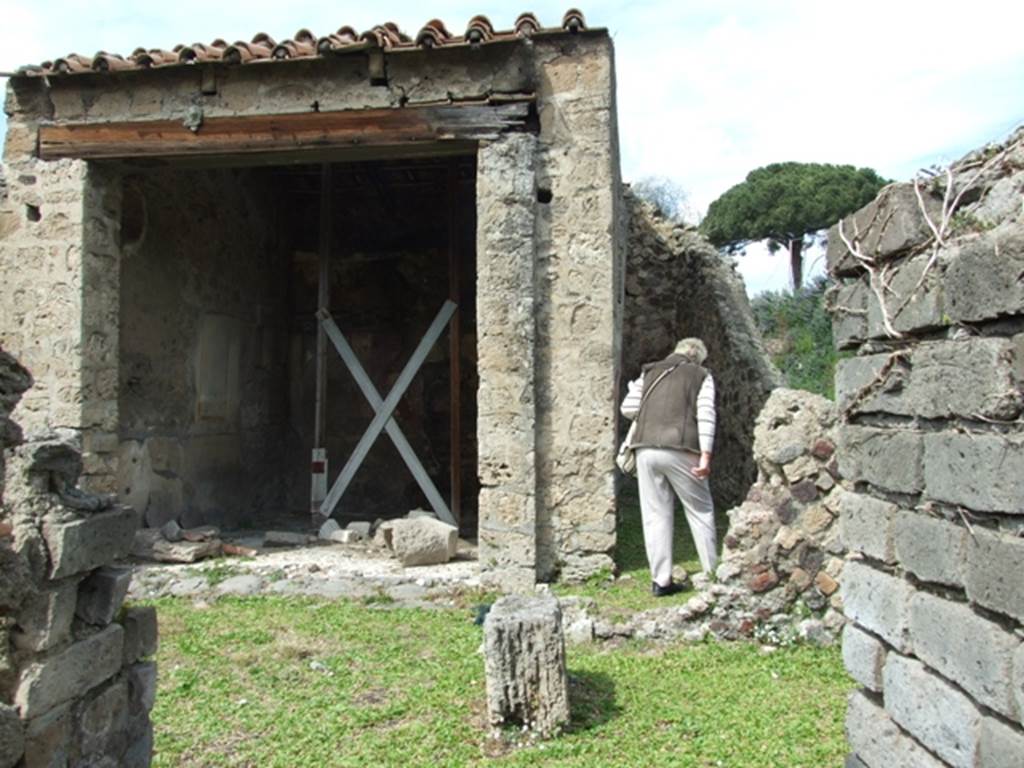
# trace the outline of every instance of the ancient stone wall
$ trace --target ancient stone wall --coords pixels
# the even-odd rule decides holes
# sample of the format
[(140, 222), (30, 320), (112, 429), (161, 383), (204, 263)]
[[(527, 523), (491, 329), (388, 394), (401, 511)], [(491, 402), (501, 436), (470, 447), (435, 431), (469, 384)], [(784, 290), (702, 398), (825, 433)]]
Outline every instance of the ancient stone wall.
[(157, 628), (155, 608), (122, 608), (131, 576), (131, 570), (108, 565), (128, 552), (139, 518), (133, 510), (114, 504), (112, 497), (89, 494), (76, 487), (83, 464), (77, 445), (78, 433), (66, 430), (20, 444), (21, 431), (7, 422), (8, 411), (31, 383), (29, 374), (0, 349), (0, 447), (9, 448), (0, 501), (0, 695), (0, 764), (3, 768), (62, 765), (149, 766), (152, 749), (152, 727), (149, 717), (156, 691), (156, 664), (147, 660), (156, 650)]
[(843, 572), (841, 595), (848, 620), (842, 649), (847, 669), (862, 687), (850, 697), (846, 724), (854, 766), (1018, 766), (1024, 753), (1024, 651), (1021, 630), (1024, 619), (1024, 483), (1024, 289), (1019, 278), (1024, 267), (1024, 131), (1003, 145), (979, 150), (953, 166), (951, 195), (945, 173), (921, 183), (920, 197), (911, 184), (890, 185), (871, 204), (846, 219), (829, 234), (828, 264), (842, 283), (833, 297), (836, 343), (857, 353), (839, 363), (836, 379), (841, 422), (837, 455), (847, 491), (843, 507), (843, 538), (852, 555)]
[(696, 232), (660, 216), (653, 207), (627, 192), (625, 199), (629, 227), (622, 343), (622, 375), (619, 385), (624, 393), (626, 380), (637, 377), (643, 364), (669, 355), (679, 339), (690, 335), (703, 338), (710, 353), (706, 365), (715, 378), (718, 422), (711, 486), (717, 509), (723, 511), (741, 503), (758, 474), (752, 453), (755, 420), (772, 389), (780, 385), (780, 378), (765, 351), (754, 322), (743, 283), (734, 267)]
[(120, 341), (118, 395), (119, 416), (118, 493), (154, 527), (173, 519), (188, 527), (204, 524), (236, 525), (270, 510), (280, 512), (284, 497), (283, 471), (288, 375), (286, 344), (288, 264), (276, 242), (270, 178), (257, 172), (244, 170), (177, 170), (139, 174), (124, 178), (125, 226), (120, 252)]

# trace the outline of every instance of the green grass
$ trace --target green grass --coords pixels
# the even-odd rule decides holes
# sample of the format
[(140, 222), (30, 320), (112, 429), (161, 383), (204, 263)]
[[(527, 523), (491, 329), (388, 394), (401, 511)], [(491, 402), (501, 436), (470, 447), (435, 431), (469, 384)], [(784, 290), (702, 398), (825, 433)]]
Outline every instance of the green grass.
[[(615, 559), (618, 578), (613, 579), (610, 573), (599, 574), (579, 584), (558, 584), (553, 587), (557, 595), (576, 595), (591, 598), (597, 603), (594, 613), (616, 621), (639, 611), (685, 603), (694, 593), (692, 589), (667, 598), (653, 598), (650, 592), (651, 578), (645, 552), (636, 483), (635, 479), (627, 477), (620, 491)], [(677, 502), (673, 541), (674, 565), (692, 575), (701, 569), (695, 546), (681, 506)], [(728, 518), (719, 510), (716, 514), (719, 546), (727, 528)]]
[(520, 747), (487, 735), (482, 657), (476, 651), (483, 638), (470, 610), (377, 610), (355, 602), (263, 597), (219, 600), (202, 610), (176, 598), (157, 600), (161, 629), (159, 693), (153, 715), (156, 728), (155, 766), (459, 766), (479, 765), (622, 766), (644, 765), (813, 768), (841, 765), (845, 750), (842, 727), (845, 693), (851, 687), (836, 649), (792, 648), (765, 655), (752, 644), (709, 644), (663, 647), (634, 643), (613, 649), (601, 646), (568, 648), (572, 717), (568, 732), (552, 741)]

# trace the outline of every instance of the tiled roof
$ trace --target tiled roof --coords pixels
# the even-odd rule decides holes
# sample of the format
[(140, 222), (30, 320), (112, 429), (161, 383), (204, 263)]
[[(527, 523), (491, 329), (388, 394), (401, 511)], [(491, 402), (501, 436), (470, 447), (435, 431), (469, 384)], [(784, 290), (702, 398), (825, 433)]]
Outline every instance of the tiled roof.
[(300, 29), (292, 38), (277, 42), (265, 33), (256, 34), (250, 42), (240, 41), (230, 44), (221, 38), (207, 44), (177, 45), (171, 50), (138, 48), (127, 56), (102, 51), (91, 57), (73, 53), (38, 66), (23, 67), (18, 74), (33, 75), (72, 74), (86, 72), (112, 72), (177, 66), (208, 62), (222, 62), (230, 64), (245, 64), (293, 59), (305, 59), (377, 48), (389, 51), (441, 48), (452, 46), (477, 46), (496, 41), (530, 37), (536, 34), (567, 31), (574, 33), (587, 28), (583, 14), (574, 8), (564, 14), (560, 28), (544, 28), (532, 13), (522, 13), (511, 30), (496, 31), (487, 17), (479, 15), (471, 19), (462, 35), (453, 35), (441, 20), (430, 20), (413, 38), (405, 34), (391, 21), (359, 34), (352, 27), (343, 26), (336, 32), (319, 37), (307, 29)]

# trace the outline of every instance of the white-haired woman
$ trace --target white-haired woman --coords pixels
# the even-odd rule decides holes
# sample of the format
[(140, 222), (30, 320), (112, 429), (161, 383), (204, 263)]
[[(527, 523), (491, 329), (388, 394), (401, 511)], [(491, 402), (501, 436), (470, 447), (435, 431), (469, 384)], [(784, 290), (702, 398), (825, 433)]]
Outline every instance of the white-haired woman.
[(637, 421), (632, 444), (636, 450), (636, 467), (646, 552), (652, 576), (652, 592), (657, 598), (679, 592), (683, 587), (672, 580), (674, 510), (673, 490), (682, 503), (704, 573), (712, 573), (716, 563), (716, 536), (713, 504), (708, 483), (716, 426), (714, 382), (712, 376), (702, 365), (707, 356), (707, 349), (699, 338), (684, 338), (678, 342), (672, 354), (662, 360), (644, 365), (641, 377), (630, 383), (621, 411), (624, 416)]

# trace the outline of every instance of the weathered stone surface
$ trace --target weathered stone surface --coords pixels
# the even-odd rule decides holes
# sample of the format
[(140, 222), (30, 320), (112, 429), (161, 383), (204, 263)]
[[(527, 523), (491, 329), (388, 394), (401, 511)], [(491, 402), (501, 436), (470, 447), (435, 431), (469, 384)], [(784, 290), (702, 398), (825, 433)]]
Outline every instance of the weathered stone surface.
[(120, 610), (128, 591), (132, 575), (131, 569), (105, 566), (95, 571), (81, 583), (79, 588), (75, 614), (85, 622), (104, 627), (111, 622)]
[(979, 748), (982, 716), (970, 699), (950, 684), (927, 670), (924, 665), (913, 659), (890, 653), (886, 661), (883, 675), (885, 708), (896, 722), (942, 759), (955, 768), (973, 768)]
[(318, 538), (325, 540), (331, 540), (333, 534), (341, 531), (341, 525), (333, 518), (328, 518), (320, 527), (318, 533)]
[(80, 707), (79, 724), (80, 749), (83, 756), (91, 755), (98, 752), (106, 752), (115, 755), (124, 750), (125, 733), (128, 717), (128, 684), (122, 677), (86, 699)]
[(1024, 305), (1024, 285), (1016, 277), (1024, 271), (1024, 230), (1019, 223), (1007, 223), (964, 242), (950, 260), (944, 275), (943, 284), (948, 315), (956, 322), (977, 322), (1019, 313)]
[(967, 597), (985, 607), (1004, 613), (1020, 621), (1024, 620), (1024, 539), (975, 527), (973, 536), (968, 537), (966, 580)]
[(17, 710), (5, 704), (0, 703), (0, 768), (11, 768), (17, 764), (24, 753), (25, 743), (24, 725), (19, 718)]
[(151, 528), (142, 528), (135, 532), (130, 554), (140, 559), (174, 563), (191, 563), (206, 558), (219, 556), (222, 551), (222, 542), (218, 539), (170, 542), (165, 539), (159, 529)]
[[(838, 361), (836, 371), (837, 402), (841, 410), (852, 405), (852, 413), (880, 412), (928, 418), (946, 418), (956, 416), (975, 418), (1012, 419), (1020, 412), (1022, 397), (1019, 386), (1024, 358), (1022, 336), (1011, 339), (972, 337), (964, 340), (923, 343), (890, 364), (891, 355), (884, 354), (848, 358)], [(886, 374), (879, 375), (888, 363)]]
[(839, 470), (843, 477), (852, 482), (863, 481), (881, 489), (905, 493), (917, 493), (924, 488), (922, 436), (918, 433), (904, 430), (885, 430), (867, 427), (844, 425), (839, 432)]
[(1022, 714), (1022, 722), (1024, 722), (1024, 644), (1017, 649), (1014, 658), (1013, 671), (1011, 684), (1014, 694), (1017, 711)]
[(55, 768), (68, 765), (71, 752), (74, 720), (70, 704), (64, 704), (28, 722), (25, 747), (25, 768)]
[(845, 613), (848, 618), (882, 638), (901, 651), (909, 651), (909, 601), (912, 590), (907, 582), (876, 569), (860, 561), (851, 561), (846, 564), (840, 589)]
[(15, 702), (19, 707), (24, 718), (31, 719), (40, 715), (60, 704), (78, 697), (115, 674), (121, 667), (123, 652), (123, 628), (115, 623), (98, 633), (76, 643), (56, 655), (31, 664), (23, 670), (15, 696)]
[(964, 434), (957, 432), (943, 432), (924, 436), (924, 475), (927, 494), (930, 498), (952, 504), (962, 505), (974, 510), (1023, 514), (1020, 501), (1024, 496), (1024, 437)]
[(17, 630), (11, 634), (15, 645), (19, 649), (40, 652), (54, 647), (68, 638), (75, 612), (78, 589), (78, 579), (70, 579), (41, 592), (28, 600), (18, 615)]
[(1021, 765), (1024, 760), (1024, 731), (1018, 726), (1011, 726), (993, 717), (985, 717), (982, 722), (977, 768), (1002, 768)]
[(964, 527), (914, 511), (899, 510), (895, 523), (895, 546), (897, 557), (901, 565), (921, 580), (954, 586), (963, 586), (963, 568), (966, 557), (968, 532)]
[(898, 509), (895, 505), (862, 494), (846, 493), (841, 497), (839, 518), (841, 539), (848, 549), (861, 552), (870, 557), (891, 564), (896, 559), (894, 541), (895, 520)]
[(484, 626), (484, 648), (488, 713), (492, 725), (517, 723), (544, 736), (555, 735), (569, 720), (569, 696), (561, 615), (557, 599), (550, 597), (506, 596), (495, 602), (487, 616)]
[[(372, 524), (367, 521), (353, 521), (346, 525), (345, 530), (349, 531), (356, 535), (360, 539), (367, 539), (370, 537), (372, 529)], [(430, 516), (436, 518), (436, 516), (431, 514)]]
[(136, 606), (126, 610), (121, 620), (124, 631), (124, 640), (123, 661), (124, 665), (129, 665), (140, 659), (154, 655), (158, 648), (158, 622), (156, 609), (151, 606)]
[(256, 594), (260, 591), (263, 582), (260, 576), (252, 574), (243, 574), (227, 578), (217, 585), (215, 589), (218, 594), (227, 595), (248, 596)]
[(129, 689), (129, 705), (132, 716), (136, 715), (140, 712), (150, 712), (154, 705), (157, 692), (157, 663), (150, 661), (135, 664), (127, 668), (127, 678)]
[(803, 391), (780, 388), (773, 391), (758, 417), (754, 431), (758, 455), (763, 460), (779, 465), (788, 464), (804, 454), (809, 454), (824, 431), (828, 429), (835, 417), (834, 405), (826, 399)]
[(833, 343), (837, 349), (847, 349), (857, 346), (868, 337), (867, 310), (870, 291), (865, 278), (847, 281), (839, 285), (830, 300), (829, 308), (833, 319)]
[(392, 549), (405, 567), (443, 563), (451, 559), (456, 554), (458, 539), (458, 531), (455, 527), (434, 519), (425, 518), (394, 520), (392, 528)]
[(58, 579), (91, 570), (128, 554), (132, 546), (135, 531), (138, 527), (138, 515), (131, 508), (119, 507), (112, 510), (64, 522), (46, 521), (43, 530), (51, 561), (50, 578)]
[(842, 639), (842, 654), (845, 667), (852, 677), (863, 686), (875, 692), (881, 692), (883, 685), (882, 675), (887, 651), (884, 644), (875, 637), (849, 622), (844, 629)]
[(977, 615), (965, 604), (953, 602), (919, 591), (910, 600), (910, 630), (915, 655), (923, 662), (968, 692), (980, 703), (1010, 717), (1017, 716), (1011, 682), (1014, 654), (1021, 646), (1021, 642), (1000, 626)]
[(863, 693), (858, 691), (850, 695), (847, 712), (846, 731), (851, 748), (868, 768), (946, 768), (943, 763), (935, 758), (899, 728), (882, 707), (876, 704)]

